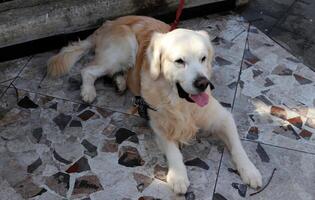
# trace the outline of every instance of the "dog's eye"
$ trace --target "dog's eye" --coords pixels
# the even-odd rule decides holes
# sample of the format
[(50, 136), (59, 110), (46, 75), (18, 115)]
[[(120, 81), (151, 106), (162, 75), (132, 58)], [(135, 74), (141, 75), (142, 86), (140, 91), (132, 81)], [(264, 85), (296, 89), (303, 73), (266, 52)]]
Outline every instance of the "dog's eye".
[(183, 59), (179, 58), (180, 59), (177, 59), (174, 61), (178, 64), (182, 64), (181, 65), (185, 63)]
[(204, 56), (201, 58), (201, 62), (204, 62), (206, 60), (206, 56)]

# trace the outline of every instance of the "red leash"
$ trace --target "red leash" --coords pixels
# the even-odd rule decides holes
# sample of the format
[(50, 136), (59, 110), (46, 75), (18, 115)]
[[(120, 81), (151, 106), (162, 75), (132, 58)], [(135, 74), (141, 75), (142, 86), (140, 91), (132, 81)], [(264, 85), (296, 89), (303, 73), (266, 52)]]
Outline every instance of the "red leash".
[(184, 7), (185, 0), (180, 0), (179, 5), (176, 12), (176, 17), (174, 21), (171, 25), (171, 27), (170, 31), (175, 30), (178, 25), (181, 14)]

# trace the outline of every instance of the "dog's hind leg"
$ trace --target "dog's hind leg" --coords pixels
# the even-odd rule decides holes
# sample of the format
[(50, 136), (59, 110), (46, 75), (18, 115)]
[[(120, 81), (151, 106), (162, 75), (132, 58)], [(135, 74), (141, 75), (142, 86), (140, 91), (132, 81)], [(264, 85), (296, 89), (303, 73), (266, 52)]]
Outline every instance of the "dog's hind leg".
[(99, 65), (91, 65), (84, 68), (81, 71), (82, 81), (81, 92), (81, 96), (83, 101), (89, 103), (93, 102), (96, 97), (96, 90), (94, 84), (94, 83), (96, 80), (98, 78), (105, 75), (109, 72), (109, 70)]
[[(91, 65), (81, 70), (82, 80), (81, 95), (84, 101), (90, 103), (95, 99), (96, 95), (96, 91), (94, 85), (95, 80), (100, 77), (106, 75), (112, 76), (118, 72), (122, 72), (126, 73), (128, 69), (134, 66), (138, 45), (137, 41), (135, 36), (127, 26), (110, 26), (111, 25), (105, 26), (103, 30), (96, 35), (96, 39), (95, 58)], [(125, 90), (126, 86), (126, 79), (124, 74), (116, 80), (119, 90)]]

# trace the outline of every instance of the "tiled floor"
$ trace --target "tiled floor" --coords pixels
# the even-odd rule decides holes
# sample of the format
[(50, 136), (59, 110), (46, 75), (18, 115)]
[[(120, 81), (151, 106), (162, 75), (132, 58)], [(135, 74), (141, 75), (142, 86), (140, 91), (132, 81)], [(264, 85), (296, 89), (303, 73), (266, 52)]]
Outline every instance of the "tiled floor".
[(155, 144), (152, 132), (143, 119), (127, 114), (127, 110), (131, 104), (131, 97), (129, 93), (119, 96), (111, 85), (103, 80), (97, 82), (97, 101), (91, 105), (84, 104), (79, 98), (81, 79), (79, 71), (92, 55), (84, 59), (73, 68), (71, 75), (55, 80), (45, 77), (45, 63), (54, 52), (44, 53), (0, 64), (0, 200), (23, 199), (86, 199), (105, 200), (140, 199), (144, 200), (155, 199), (198, 199), (203, 200), (268, 199), (311, 200), (315, 198), (315, 104), (315, 73), (253, 26), (240, 17), (233, 15), (229, 16), (211, 16), (184, 21), (180, 26), (195, 29), (205, 29), (211, 34), (216, 53), (214, 63), (212, 80), (215, 86), (214, 95), (223, 105), (232, 111), (235, 117), (243, 144), (250, 157), (263, 174), (263, 184), (266, 185), (274, 171), (271, 181), (263, 191), (251, 196), (255, 191), (242, 184), (239, 176), (231, 171), (232, 165), (227, 151), (219, 140), (210, 135), (202, 134), (190, 145), (182, 149), (191, 183), (188, 193), (184, 196), (175, 196), (166, 185), (165, 178), (167, 167), (164, 157)]
[(315, 1), (311, 0), (250, 0), (250, 4), (245, 8), (241, 10), (240, 14), (250, 21), (270, 37), (299, 58), (315, 72), (315, 57), (313, 56), (315, 52), (315, 37), (314, 33), (315, 29)]

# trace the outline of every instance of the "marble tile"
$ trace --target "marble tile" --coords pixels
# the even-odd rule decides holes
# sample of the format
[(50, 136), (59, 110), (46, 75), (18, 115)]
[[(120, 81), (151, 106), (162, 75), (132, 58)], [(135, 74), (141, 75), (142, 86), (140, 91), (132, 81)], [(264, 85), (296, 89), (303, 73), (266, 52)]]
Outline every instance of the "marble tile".
[(8, 182), (2, 179), (0, 181), (0, 187), (1, 187), (0, 191), (0, 195), (1, 199), (6, 200), (21, 200), (23, 199), (22, 196), (17, 193), (16, 192), (8, 183)]
[(292, 0), (287, 0), (283, 1), (275, 0), (251, 0), (251, 1), (246, 9), (241, 10), (241, 14), (245, 19), (249, 21), (253, 21), (253, 24), (259, 28), (259, 29), (265, 33), (269, 33), (283, 16), (285, 16), (285, 15), (290, 7), (296, 1)]
[[(229, 154), (225, 151), (222, 161), (217, 184), (215, 193), (217, 193), (223, 196), (227, 199), (234, 199), (232, 200), (245, 199), (261, 200), (268, 199), (285, 199), (308, 200), (314, 199), (315, 195), (315, 191), (313, 189), (315, 185), (314, 181), (315, 175), (314, 171), (315, 161), (315, 155), (274, 147), (267, 145), (262, 145), (258, 147), (258, 144), (254, 142), (244, 141), (243, 144), (246, 152), (248, 153), (249, 157), (261, 172), (263, 177), (263, 185), (266, 185), (271, 176), (272, 172), (276, 168), (269, 185), (262, 191), (255, 195), (251, 196), (249, 195), (257, 191), (248, 187), (245, 198), (239, 195), (238, 190), (232, 187), (232, 183), (242, 183), (238, 175), (229, 171), (228, 168), (235, 168), (231, 163)], [(263, 160), (260, 154), (257, 153), (257, 148), (261, 148), (258, 152), (264, 151), (269, 159), (269, 161)]]
[[(107, 198), (129, 198), (134, 199), (143, 196), (152, 196), (156, 198), (166, 199), (181, 198), (175, 196), (166, 183), (158, 174), (166, 174), (167, 166), (164, 156), (157, 147), (152, 132), (148, 126), (146, 121), (138, 117), (82, 104), (75, 103), (65, 100), (12, 88), (8, 88), (0, 102), (1, 114), (0, 128), (1, 154), (0, 169), (0, 176), (19, 194), (24, 198), (35, 197), (40, 199), (46, 196), (53, 199), (57, 197), (62, 198), (76, 198), (91, 197), (95, 199), (104, 199), (105, 194)], [(191, 184), (188, 195), (193, 196), (198, 199), (211, 199), (221, 156), (220, 150), (221, 146), (215, 139), (201, 135), (198, 139), (182, 149)], [(24, 185), (30, 185), (25, 189)], [(24, 187), (23, 191), (19, 186)]]
[[(249, 45), (247, 52), (250, 52), (249, 57), (245, 56), (244, 63), (241, 75), (240, 83), (235, 101), (235, 106), (233, 111), (239, 130), (241, 137), (251, 140), (255, 140), (270, 144), (314, 153), (315, 149), (314, 136), (315, 130), (311, 123), (314, 116), (310, 117), (308, 114), (314, 112), (315, 87), (315, 73), (293, 56), (258, 30), (256, 33), (250, 32), (248, 37)], [(254, 135), (250, 130), (254, 127), (258, 128)], [(255, 59), (255, 64), (249, 61)]]
[(284, 17), (280, 18), (278, 22), (275, 26), (270, 33), (270, 37), (271, 37), (281, 44), (285, 44), (284, 48), (285, 47), (291, 51), (295, 55), (301, 58), (305, 64), (307, 64), (314, 72), (315, 60), (313, 56), (315, 48), (315, 39), (314, 34), (315, 28), (314, 23), (315, 13), (313, 12), (315, 7), (315, 2), (311, 0), (304, 0), (302, 1), (295, 1), (291, 6)]
[(29, 61), (30, 57), (23, 57), (25, 58), (21, 58), (0, 63), (0, 85), (8, 86), (18, 75), (23, 68), (27, 63)]
[[(91, 165), (92, 171), (99, 175), (101, 184), (104, 186), (104, 191), (90, 195), (95, 199), (102, 199), (106, 195), (107, 199), (115, 198), (122, 199), (124, 198), (137, 199), (143, 196), (151, 196), (160, 199), (169, 199), (180, 198), (171, 192), (164, 179), (158, 178), (157, 173), (162, 173), (160, 170), (164, 168), (167, 170), (166, 163), (162, 155), (155, 145), (152, 136), (146, 134), (143, 139), (139, 139), (139, 144), (136, 145), (129, 142), (124, 142), (119, 145), (119, 151), (123, 148), (135, 148), (143, 161), (137, 165), (125, 165), (129, 162), (120, 163), (124, 165), (117, 166), (117, 153), (101, 152), (101, 155), (92, 160)], [(212, 199), (212, 194), (214, 186), (216, 174), (216, 170), (218, 167), (220, 155), (215, 146), (209, 146), (209, 142), (205, 141), (200, 144), (197, 144), (184, 148), (184, 154), (187, 160), (198, 157), (205, 162), (205, 165), (209, 166), (209, 169), (204, 169), (197, 165), (195, 166), (188, 166), (188, 173), (191, 184), (189, 191), (197, 199)], [(203, 151), (203, 154), (197, 153)], [(133, 160), (131, 156), (129, 161)], [(106, 168), (102, 167), (106, 164)]]
[(7, 88), (7, 86), (4, 86), (0, 85), (0, 98), (1, 98)]

